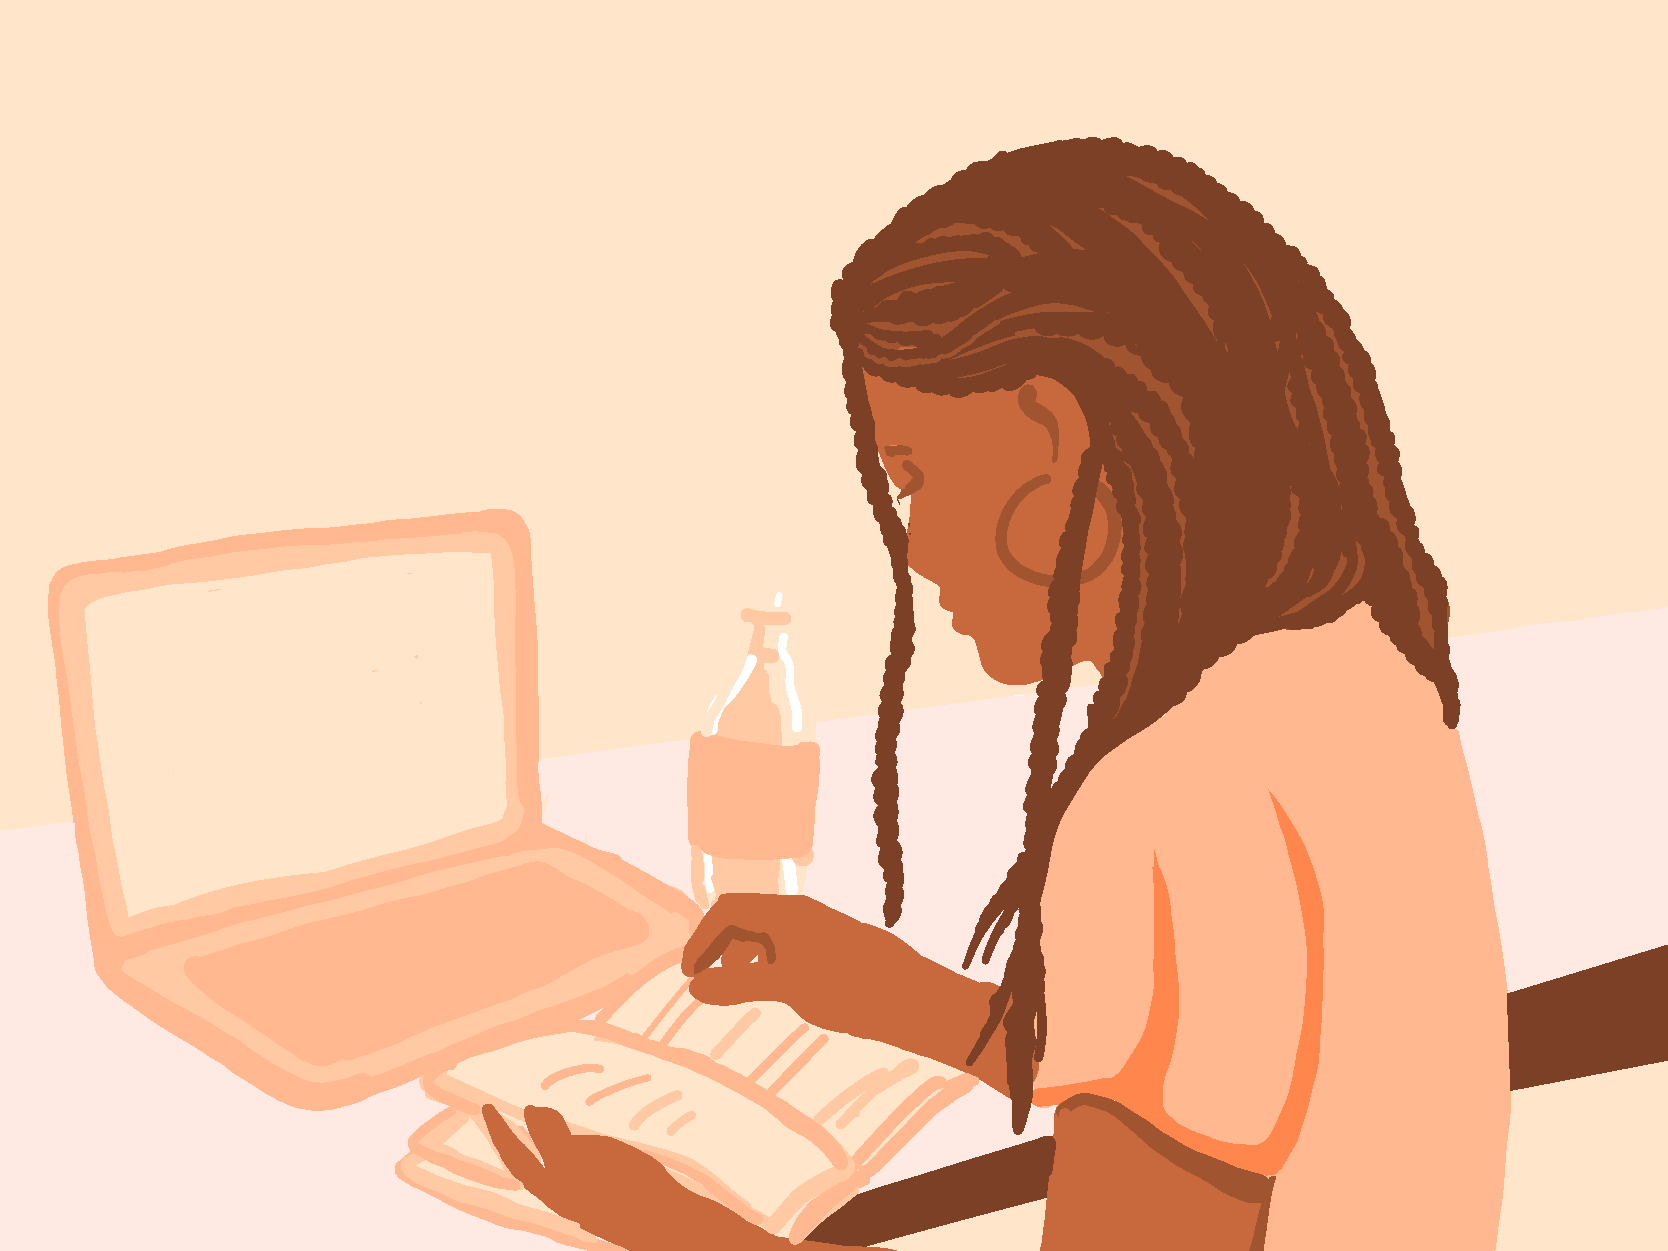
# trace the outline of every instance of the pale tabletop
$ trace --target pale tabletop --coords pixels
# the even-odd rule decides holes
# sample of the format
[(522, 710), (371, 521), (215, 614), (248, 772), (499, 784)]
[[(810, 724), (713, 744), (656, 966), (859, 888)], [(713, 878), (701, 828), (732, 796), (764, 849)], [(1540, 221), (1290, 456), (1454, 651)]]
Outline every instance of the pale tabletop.
[[(438, 1109), (412, 1083), (335, 1112), (298, 1111), (269, 1098), (120, 1002), (93, 974), (73, 828), (66, 824), (0, 832), (0, 936), (6, 943), (0, 1059), (13, 1079), (0, 1165), (8, 1201), (0, 1241), (18, 1247), (534, 1247), (534, 1235), (499, 1228), (457, 1211), (398, 1180), (393, 1171), (411, 1133)], [(1510, 986), (1516, 989), (1663, 944), (1661, 799), (1652, 763), (1660, 752), (1664, 611), (1456, 639), (1454, 652), (1466, 702), (1461, 729), (1488, 841)], [(977, 914), (1017, 848), (1031, 699), (1022, 696), (908, 713), (901, 746), (907, 894), (899, 934), (929, 957), (957, 967)], [(688, 858), (683, 801), (685, 742), (545, 760), (546, 821), (687, 891)], [(1571, 1189), (1547, 1183), (1593, 1164), (1614, 1180), (1626, 1162), (1598, 1160), (1596, 1142), (1617, 1142), (1618, 1117), (1664, 1116), (1664, 1065), (1517, 1092), (1503, 1247), (1537, 1245), (1506, 1233), (1559, 1227), (1546, 1205)], [(878, 924), (881, 894), (869, 785), (875, 718), (822, 722), (823, 780), (808, 894)], [(981, 1087), (939, 1116), (873, 1180), (883, 1184), (1012, 1145), (1006, 1100)], [(1034, 1246), (1037, 1210), (956, 1230), (969, 1248), (1004, 1229), (1008, 1247)], [(1073, 691), (1063, 739), (1081, 726), (1086, 691)], [(948, 1247), (948, 1229), (895, 1244), (903, 1248)], [(1581, 856), (1549, 855), (1581, 828)], [(1047, 1110), (1038, 1110), (1024, 1137), (1050, 1132)], [(1558, 1152), (1557, 1142), (1585, 1142), (1580, 1160)], [(1002, 951), (978, 976), (996, 979)], [(1653, 669), (1628, 657), (1657, 656)]]
[[(397, 1179), (393, 1170), (412, 1132), (439, 1109), (412, 1083), (334, 1112), (302, 1111), (269, 1098), (117, 999), (93, 971), (73, 828), (66, 824), (3, 832), (0, 932), (11, 954), (4, 977), (5, 1029), (0, 1055), (14, 1080), (0, 1165), (11, 1201), (0, 1221), (6, 1245), (35, 1248), (383, 1246), (412, 1249), (535, 1245), (535, 1235), (500, 1228), (460, 1212)], [(917, 796), (939, 815), (911, 856), (912, 874), (903, 935), (923, 951), (952, 964), (990, 884), (999, 880), (1017, 837), (1015, 787), (1022, 787), (1024, 700), (974, 706), (1022, 737), (1013, 776), (972, 763), (966, 776), (956, 765)], [(689, 857), (682, 807), (685, 742), (545, 761), (549, 824), (621, 855), (686, 891)], [(879, 890), (867, 783), (874, 719), (826, 723), (817, 856), (808, 876), (809, 892), (866, 919), (878, 920)], [(878, 1184), (1011, 1144), (1005, 1100), (981, 1088), (942, 1114), (874, 1180)], [(911, 717), (922, 731), (926, 721), (956, 719), (949, 709)], [(1027, 1139), (1050, 1132), (1047, 1113), (1034, 1117)]]

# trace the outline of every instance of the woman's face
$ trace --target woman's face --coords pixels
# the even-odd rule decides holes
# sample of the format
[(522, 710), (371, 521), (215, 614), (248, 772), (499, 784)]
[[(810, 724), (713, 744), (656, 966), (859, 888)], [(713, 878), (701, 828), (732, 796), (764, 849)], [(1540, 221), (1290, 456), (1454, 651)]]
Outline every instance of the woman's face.
[[(1040, 681), (1040, 644), (1048, 628), (1047, 587), (1014, 571), (1011, 561), (1043, 578), (1051, 577), (1079, 463), (1090, 437), (1080, 408), (1066, 387), (1048, 377), (1035, 379), (1025, 388), (953, 398), (932, 395), (865, 376), (883, 466), (903, 497), (900, 506), (909, 520), (909, 567), (940, 589), (940, 606), (952, 613), (954, 630), (974, 638), (984, 670), (998, 682), (1026, 686)], [(1103, 573), (1084, 584), (1073, 660), (1104, 666), (1111, 652), (1121, 563), (1115, 555)], [(1108, 516), (1104, 490), (1091, 524), (1084, 566), (1091, 569), (1119, 534), (1115, 517)], [(1013, 503), (1006, 528), (998, 524)]]

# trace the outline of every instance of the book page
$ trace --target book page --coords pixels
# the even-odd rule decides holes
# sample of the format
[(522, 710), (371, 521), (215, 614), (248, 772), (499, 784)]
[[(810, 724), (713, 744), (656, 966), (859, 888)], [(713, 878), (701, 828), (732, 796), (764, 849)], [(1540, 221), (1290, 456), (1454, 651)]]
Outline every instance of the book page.
[[(578, 1132), (603, 1133), (630, 1142), (661, 1160), (686, 1186), (705, 1193), (766, 1228), (797, 1239), (846, 1199), (935, 1113), (978, 1083), (971, 1075), (891, 1046), (811, 1026), (781, 1003), (766, 1001), (728, 1007), (701, 1003), (688, 994), (689, 981), (675, 965), (653, 976), (603, 1019), (564, 1033), (530, 1040), (471, 1059), (423, 1084), (430, 1095), (476, 1116), (483, 1103), (494, 1103), (519, 1131), (526, 1105), (551, 1106)], [(429, 1161), (482, 1183), (507, 1177), (483, 1128), (450, 1125), (444, 1136), (428, 1135), (429, 1147), (412, 1146)]]
[(588, 1234), (578, 1225), (559, 1216), (524, 1189), (509, 1190), (487, 1184), (455, 1173), (426, 1155), (413, 1151), (397, 1163), (395, 1171), (401, 1179), (459, 1209), (501, 1226), (544, 1235), (562, 1244), (594, 1251), (610, 1251), (615, 1245)]
[[(411, 1138), (409, 1144), (413, 1152), (463, 1178), (499, 1189), (520, 1192), (521, 1196), (535, 1202), (522, 1185), (505, 1167), (485, 1127), (478, 1118), (460, 1109), (446, 1109), (427, 1122)], [(669, 1168), (668, 1173), (688, 1189), (707, 1198), (723, 1201), (697, 1179)], [(536, 1155), (537, 1149), (524, 1125), (514, 1121), (505, 1122)]]
[(475, 1114), (486, 1102), (518, 1121), (529, 1104), (556, 1109), (576, 1132), (602, 1133), (630, 1143), (696, 1178), (738, 1212), (766, 1226), (803, 1205), (802, 1192), (820, 1192), (851, 1172), (850, 1160), (833, 1139), (790, 1108), (768, 1106), (689, 1066), (609, 1040), (575, 1032), (534, 1039), (468, 1060), (425, 1084), (430, 1093)]
[(689, 993), (687, 980), (675, 966), (645, 985), (608, 1018), (608, 1024), (627, 1029), (672, 1048), (706, 1055), (782, 1100), (828, 1130), (860, 1168), (865, 1165), (910, 1121), (911, 1114), (944, 1092), (964, 1093), (978, 1082), (964, 1072), (882, 1043), (811, 1026), (781, 1002), (765, 1001), (727, 1007), (699, 1003)]
[(615, 1010), (601, 1019), (630, 1033), (643, 1034), (653, 1025), (661, 1020), (675, 999), (679, 997), (688, 983), (678, 963), (674, 962), (671, 966), (648, 981), (634, 992)]

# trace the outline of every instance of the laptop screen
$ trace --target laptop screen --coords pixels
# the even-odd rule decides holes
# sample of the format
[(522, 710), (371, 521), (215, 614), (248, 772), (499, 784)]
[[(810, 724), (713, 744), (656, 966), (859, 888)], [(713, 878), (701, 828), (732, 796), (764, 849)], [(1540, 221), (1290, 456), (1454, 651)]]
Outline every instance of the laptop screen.
[(241, 884), (322, 872), (427, 844), (506, 817), (507, 752), (492, 557), (484, 552), (429, 550), (121, 592), (88, 603), (85, 616), (92, 702), (113, 849), (128, 916)]

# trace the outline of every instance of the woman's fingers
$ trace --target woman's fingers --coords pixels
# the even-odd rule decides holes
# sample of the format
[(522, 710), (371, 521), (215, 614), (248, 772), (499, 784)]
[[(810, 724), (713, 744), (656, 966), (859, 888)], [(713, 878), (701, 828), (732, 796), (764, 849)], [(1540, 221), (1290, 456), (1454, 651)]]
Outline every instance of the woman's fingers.
[(725, 967), (739, 967), (761, 962), (766, 963), (775, 963), (771, 957), (775, 954), (760, 942), (738, 939), (731, 942), (721, 955), (719, 963)]
[[(775, 943), (769, 933), (745, 929), (730, 923), (711, 936), (704, 947), (696, 948), (696, 941), (701, 937), (700, 929), (685, 948), (683, 970), (686, 976), (693, 976), (707, 969), (726, 954), (733, 943), (750, 944), (750, 954), (761, 956), (764, 964), (774, 964), (776, 959)], [(751, 960), (742, 960), (743, 965), (751, 964)]]
[(737, 1004), (750, 1004), (758, 999), (784, 999), (781, 977), (776, 977), (776, 969), (762, 962), (758, 964), (719, 964), (689, 979), (689, 993), (705, 1004), (728, 1008)]
[(731, 929), (744, 938), (760, 938), (781, 922), (783, 897), (752, 894), (730, 894), (719, 897), (704, 917), (685, 947), (682, 965), (684, 976), (692, 976), (712, 963), (723, 950), (729, 940), (718, 941)]
[(572, 1135), (564, 1118), (552, 1108), (534, 1105), (528, 1105), (525, 1111), (526, 1124), (534, 1143), (548, 1168), (553, 1166)]
[(483, 1118), (490, 1138), (507, 1170), (530, 1191), (539, 1183), (543, 1172), (543, 1165), (507, 1125), (495, 1107), (489, 1104), (482, 1107)]

